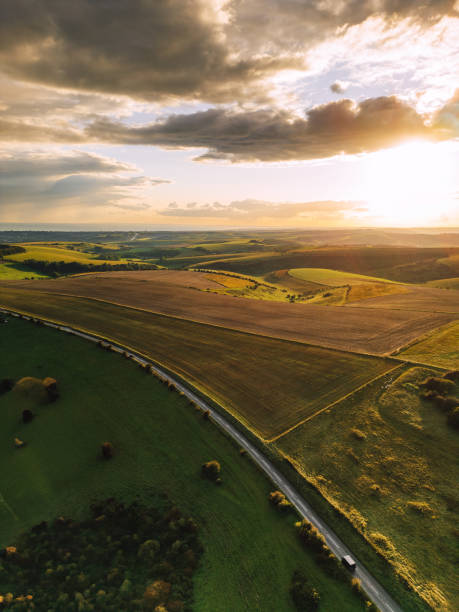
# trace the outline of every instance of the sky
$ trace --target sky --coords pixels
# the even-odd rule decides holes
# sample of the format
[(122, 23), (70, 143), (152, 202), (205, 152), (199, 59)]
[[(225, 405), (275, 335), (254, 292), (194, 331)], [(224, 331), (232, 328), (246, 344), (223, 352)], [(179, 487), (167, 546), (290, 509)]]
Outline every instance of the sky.
[(0, 0), (0, 223), (48, 223), (141, 224), (169, 227), (459, 227), (459, 0), (71, 0)]

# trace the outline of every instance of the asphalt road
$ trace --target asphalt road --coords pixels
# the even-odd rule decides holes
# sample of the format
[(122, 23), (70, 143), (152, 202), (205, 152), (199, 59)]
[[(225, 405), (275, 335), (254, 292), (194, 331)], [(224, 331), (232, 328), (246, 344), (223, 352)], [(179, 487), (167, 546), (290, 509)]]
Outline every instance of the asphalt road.
[[(146, 364), (151, 365), (154, 371), (164, 379), (169, 381), (191, 401), (210, 413), (212, 420), (224, 430), (244, 448), (254, 461), (265, 473), (277, 488), (285, 494), (288, 499), (301, 515), (309, 521), (322, 533), (330, 550), (340, 559), (346, 555), (350, 555), (356, 562), (356, 568), (352, 575), (359, 579), (362, 587), (368, 596), (381, 612), (403, 612), (402, 608), (398, 605), (383, 587), (359, 561), (334, 532), (316, 513), (300, 494), (269, 460), (233, 425), (223, 416), (187, 387), (150, 361), (116, 343), (109, 342), (114, 350), (121, 353), (126, 352), (132, 359), (140, 364)], [(103, 339), (91, 334), (85, 333), (64, 325), (59, 325), (42, 320), (45, 325), (80, 337), (95, 342)], [(12, 311), (0, 309), (1, 312), (16, 314)]]

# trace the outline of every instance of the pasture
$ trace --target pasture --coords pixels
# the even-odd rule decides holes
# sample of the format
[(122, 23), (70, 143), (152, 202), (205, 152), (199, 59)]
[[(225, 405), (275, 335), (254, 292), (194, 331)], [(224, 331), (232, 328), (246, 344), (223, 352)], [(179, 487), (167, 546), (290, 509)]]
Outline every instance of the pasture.
[(126, 263), (128, 260), (120, 258), (115, 261), (111, 260), (99, 259), (93, 254), (85, 252), (79, 250), (71, 244), (62, 243), (58, 246), (47, 245), (43, 245), (39, 243), (25, 243), (18, 245), (25, 248), (25, 252), (6, 256), (9, 261), (19, 262), (23, 262), (29, 259), (33, 259), (38, 261), (53, 262), (67, 262), (65, 263), (75, 262), (83, 264), (94, 264), (101, 265), (105, 263)]
[[(80, 518), (92, 501), (114, 496), (128, 502), (138, 499), (147, 504), (164, 504), (164, 495), (198, 521), (204, 552), (195, 580), (195, 602), (193, 608), (196, 612), (215, 612), (240, 611), (293, 612), (294, 608), (287, 592), (293, 571), (301, 567), (321, 594), (321, 611), (335, 612), (337, 604), (345, 612), (363, 611), (366, 607), (353, 593), (349, 585), (329, 578), (297, 540), (292, 524), (294, 516), (281, 514), (272, 507), (267, 498), (272, 486), (251, 463), (212, 423), (202, 418), (179, 393), (170, 391), (156, 379), (119, 355), (100, 350), (95, 344), (59, 332), (14, 319), (0, 329), (2, 345), (10, 348), (0, 353), (0, 369), (3, 375), (17, 379), (26, 375), (42, 378), (51, 374), (58, 382), (60, 396), (55, 403), (32, 407), (37, 416), (30, 424), (21, 424), (20, 413), (24, 406), (13, 391), (0, 396), (0, 460), (2, 467), (0, 483), (0, 547), (11, 543), (20, 531), (40, 522), (62, 515)], [(200, 466), (210, 459), (217, 459), (222, 467), (223, 486), (219, 487), (200, 476)], [(116, 455), (108, 462), (98, 458), (101, 441), (112, 441)], [(12, 440), (17, 435), (27, 443), (23, 449), (15, 449)]]
[(337, 287), (344, 285), (352, 285), (370, 282), (393, 283), (390, 280), (353, 273), (345, 272), (338, 270), (319, 268), (296, 268), (289, 270), (289, 275), (295, 278), (318, 284)]
[(36, 315), (42, 316), (100, 334), (144, 353), (178, 374), (216, 401), (261, 438), (268, 440), (282, 433), (377, 376), (393, 368), (395, 363), (391, 360), (343, 352), (244, 333), (85, 299), (38, 293), (2, 292), (1, 302), (5, 305), (16, 306)]
[(35, 279), (49, 278), (49, 277), (40, 273), (34, 271), (28, 268), (24, 265), (19, 263), (5, 262), (0, 264), (0, 281), (5, 280), (12, 280)]
[[(387, 354), (439, 326), (454, 320), (458, 316), (449, 312), (444, 313), (418, 312), (416, 308), (412, 310), (391, 308), (385, 311), (383, 316), (373, 308), (331, 308), (325, 305), (310, 303), (288, 303), (218, 294), (213, 291), (221, 289), (228, 291), (202, 273), (186, 271), (154, 270), (150, 271), (97, 273), (48, 281), (13, 281), (1, 288), (5, 299), (13, 290), (22, 289), (31, 293), (37, 291), (88, 297), (183, 318), (253, 333), (314, 344), (327, 347), (374, 354)], [(425, 288), (425, 291), (433, 291), (448, 296), (451, 292)], [(382, 298), (375, 298), (356, 303), (366, 304)]]
[(407, 359), (446, 368), (459, 368), (459, 320), (435, 331), (420, 341), (411, 345), (401, 352), (400, 356)]
[(421, 401), (417, 385), (428, 376), (436, 373), (425, 368), (407, 367), (404, 372), (387, 376), (309, 421), (274, 443), (276, 448), (291, 460), (306, 480), (313, 484), (328, 501), (346, 516), (369, 543), (394, 566), (397, 573), (437, 612), (453, 612), (459, 608), (459, 585), (452, 575), (452, 569), (457, 561), (457, 514), (459, 503), (456, 484), (459, 478), (459, 433), (447, 425), (445, 415), (430, 402)]

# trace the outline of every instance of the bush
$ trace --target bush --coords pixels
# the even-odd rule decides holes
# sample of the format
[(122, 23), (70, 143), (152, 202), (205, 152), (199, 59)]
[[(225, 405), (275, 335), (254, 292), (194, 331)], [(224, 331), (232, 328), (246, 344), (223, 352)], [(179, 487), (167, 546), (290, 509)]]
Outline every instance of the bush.
[(28, 409), (24, 409), (22, 413), (22, 420), (24, 424), (28, 423), (32, 421), (34, 417), (34, 415), (32, 411)]
[(449, 425), (455, 429), (459, 429), (459, 407), (457, 407), (452, 410), (448, 416), (447, 420), (448, 424)]
[(459, 370), (451, 370), (444, 374), (443, 378), (446, 379), (456, 382), (459, 382)]
[(293, 575), (290, 588), (290, 594), (297, 610), (303, 612), (307, 612), (317, 610), (320, 602), (320, 596), (317, 590), (308, 584), (307, 576), (302, 571), (296, 570)]
[(280, 510), (285, 511), (291, 507), (291, 503), (288, 501), (283, 493), (277, 490), (270, 493), (268, 497), (269, 501)]
[(445, 395), (450, 393), (454, 391), (455, 387), (455, 383), (451, 380), (445, 378), (435, 377), (427, 377), (419, 386), (431, 391), (435, 391), (441, 395)]
[(299, 537), (303, 543), (309, 548), (316, 552), (320, 552), (326, 547), (326, 543), (324, 537), (320, 533), (307, 519), (303, 519), (303, 520), (295, 524)]
[(212, 460), (202, 465), (202, 472), (203, 476), (215, 482), (219, 479), (221, 468), (220, 464), (217, 460)]
[(14, 388), (14, 380), (12, 379), (6, 378), (0, 380), (0, 395), (9, 391)]
[(112, 458), (114, 453), (113, 445), (109, 442), (104, 442), (101, 446), (101, 450), (103, 458), (107, 460)]

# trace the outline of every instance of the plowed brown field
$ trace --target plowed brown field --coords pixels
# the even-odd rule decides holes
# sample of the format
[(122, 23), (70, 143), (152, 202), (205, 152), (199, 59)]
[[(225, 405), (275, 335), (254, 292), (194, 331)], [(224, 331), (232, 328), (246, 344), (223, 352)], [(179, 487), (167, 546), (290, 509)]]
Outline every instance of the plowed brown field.
[[(90, 274), (49, 281), (11, 281), (0, 285), (0, 294), (8, 288), (23, 288), (27, 290), (88, 297), (147, 310), (154, 312), (254, 333), (334, 348), (376, 354), (388, 354), (433, 329), (458, 318), (456, 314), (449, 312), (418, 312), (416, 298), (413, 303), (413, 310), (399, 310), (390, 307), (382, 313), (378, 308), (337, 308), (329, 306), (284, 303), (238, 298), (206, 292), (205, 289), (215, 286), (214, 281), (197, 272), (165, 271), (118, 272)], [(406, 295), (386, 297), (393, 300), (400, 298), (407, 299)], [(434, 291), (449, 295), (447, 291), (428, 289)]]

